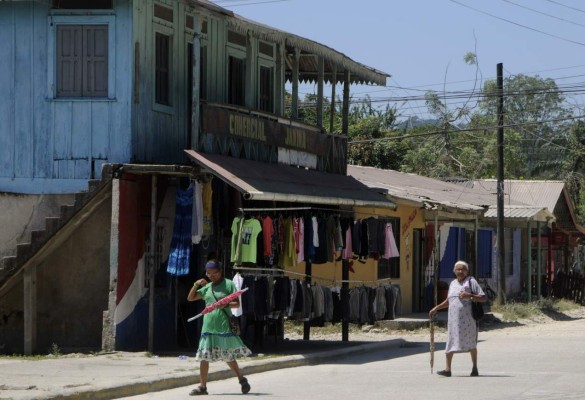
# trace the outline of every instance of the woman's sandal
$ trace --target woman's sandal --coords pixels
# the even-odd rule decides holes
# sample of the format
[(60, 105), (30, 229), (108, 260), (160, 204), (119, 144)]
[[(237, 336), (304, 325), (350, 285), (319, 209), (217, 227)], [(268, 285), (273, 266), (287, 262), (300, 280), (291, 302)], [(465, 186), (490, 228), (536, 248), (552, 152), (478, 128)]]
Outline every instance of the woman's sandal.
[(200, 386), (199, 386), (195, 388), (188, 394), (191, 396), (204, 395), (208, 395), (208, 393), (206, 387)]
[(440, 370), (442, 371), (438, 371), (437, 374), (438, 375), (446, 377), (451, 377), (451, 371), (447, 370)]
[(247, 378), (242, 378), (239, 382), (241, 386), (241, 390), (243, 394), (246, 394), (250, 392), (251, 388), (248, 382)]

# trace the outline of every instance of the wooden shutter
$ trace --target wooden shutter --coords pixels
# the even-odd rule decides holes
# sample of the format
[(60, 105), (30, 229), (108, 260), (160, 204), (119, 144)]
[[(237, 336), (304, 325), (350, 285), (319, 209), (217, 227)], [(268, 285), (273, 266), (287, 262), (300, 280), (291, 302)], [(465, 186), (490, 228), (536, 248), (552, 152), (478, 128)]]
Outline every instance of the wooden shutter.
[(157, 32), (155, 36), (155, 102), (164, 105), (170, 105), (170, 36)]
[(229, 77), (228, 100), (230, 104), (245, 106), (245, 60), (230, 56), (229, 59)]
[(107, 97), (108, 93), (108, 25), (88, 25), (83, 27), (84, 56), (83, 59), (83, 97)]
[(57, 97), (80, 97), (82, 94), (82, 40), (83, 30), (81, 25), (59, 25), (57, 28)]
[(108, 25), (58, 25), (57, 30), (57, 55), (56, 59), (57, 75), (57, 97), (107, 97), (108, 93)]
[(259, 99), (259, 106), (260, 110), (270, 112), (274, 112), (273, 107), (274, 103), (273, 98), (273, 68), (262, 66), (260, 66)]

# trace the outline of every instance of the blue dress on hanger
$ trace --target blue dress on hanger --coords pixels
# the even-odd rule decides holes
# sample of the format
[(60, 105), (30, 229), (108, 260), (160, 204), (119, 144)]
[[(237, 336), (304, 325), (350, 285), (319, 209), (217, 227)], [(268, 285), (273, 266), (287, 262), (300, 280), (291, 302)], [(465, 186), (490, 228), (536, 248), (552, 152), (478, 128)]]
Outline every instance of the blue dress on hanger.
[(193, 203), (193, 185), (190, 185), (187, 189), (183, 190), (177, 187), (176, 196), (176, 203), (175, 218), (173, 230), (173, 235), (167, 265), (167, 272), (172, 275), (188, 275), (189, 271), (191, 244), (192, 213)]

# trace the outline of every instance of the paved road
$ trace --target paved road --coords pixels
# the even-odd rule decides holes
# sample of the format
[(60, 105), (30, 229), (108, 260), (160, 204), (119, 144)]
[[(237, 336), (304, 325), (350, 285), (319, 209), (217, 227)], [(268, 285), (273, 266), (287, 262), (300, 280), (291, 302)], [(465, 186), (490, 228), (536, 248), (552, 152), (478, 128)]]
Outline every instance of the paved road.
[[(285, 399), (333, 399), (337, 400), (353, 398), (374, 399), (422, 399), (445, 400), (468, 398), (475, 400), (514, 399), (585, 399), (585, 320), (561, 321), (535, 328), (510, 328), (480, 333), (479, 354), (480, 359), (479, 366), (480, 377), (472, 378), (468, 376), (472, 368), (468, 353), (455, 355), (453, 362), (453, 377), (445, 378), (430, 373), (428, 343), (414, 341), (402, 348), (349, 357), (321, 365), (292, 368), (262, 373), (248, 376), (253, 389), (249, 396)], [(241, 395), (237, 381), (233, 379), (208, 383), (208, 390), (213, 398), (233, 399), (233, 395)], [(155, 393), (131, 397), (127, 399), (187, 399), (190, 388), (186, 387)], [(438, 349), (436, 353), (435, 370), (442, 369), (444, 364), (443, 337), (439, 336)]]

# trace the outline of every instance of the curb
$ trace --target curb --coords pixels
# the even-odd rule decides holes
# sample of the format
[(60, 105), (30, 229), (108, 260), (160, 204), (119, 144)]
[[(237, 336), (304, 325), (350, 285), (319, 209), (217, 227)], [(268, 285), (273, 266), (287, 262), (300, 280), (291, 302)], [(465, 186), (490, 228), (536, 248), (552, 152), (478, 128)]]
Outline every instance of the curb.
[[(406, 342), (403, 338), (383, 341), (352, 346), (347, 348), (331, 350), (304, 355), (294, 355), (248, 362), (244, 365), (240, 365), (240, 369), (244, 375), (248, 375), (280, 369), (319, 364), (323, 361), (346, 357), (358, 353), (371, 352), (384, 349), (399, 348)], [(155, 379), (132, 383), (126, 385), (104, 388), (98, 388), (94, 390), (84, 391), (69, 390), (53, 396), (44, 397), (43, 399), (68, 400), (106, 400), (143, 394), (197, 384), (200, 376), (196, 373), (184, 373)], [(222, 380), (233, 377), (233, 373), (228, 367), (220, 370), (209, 373), (208, 381)]]

